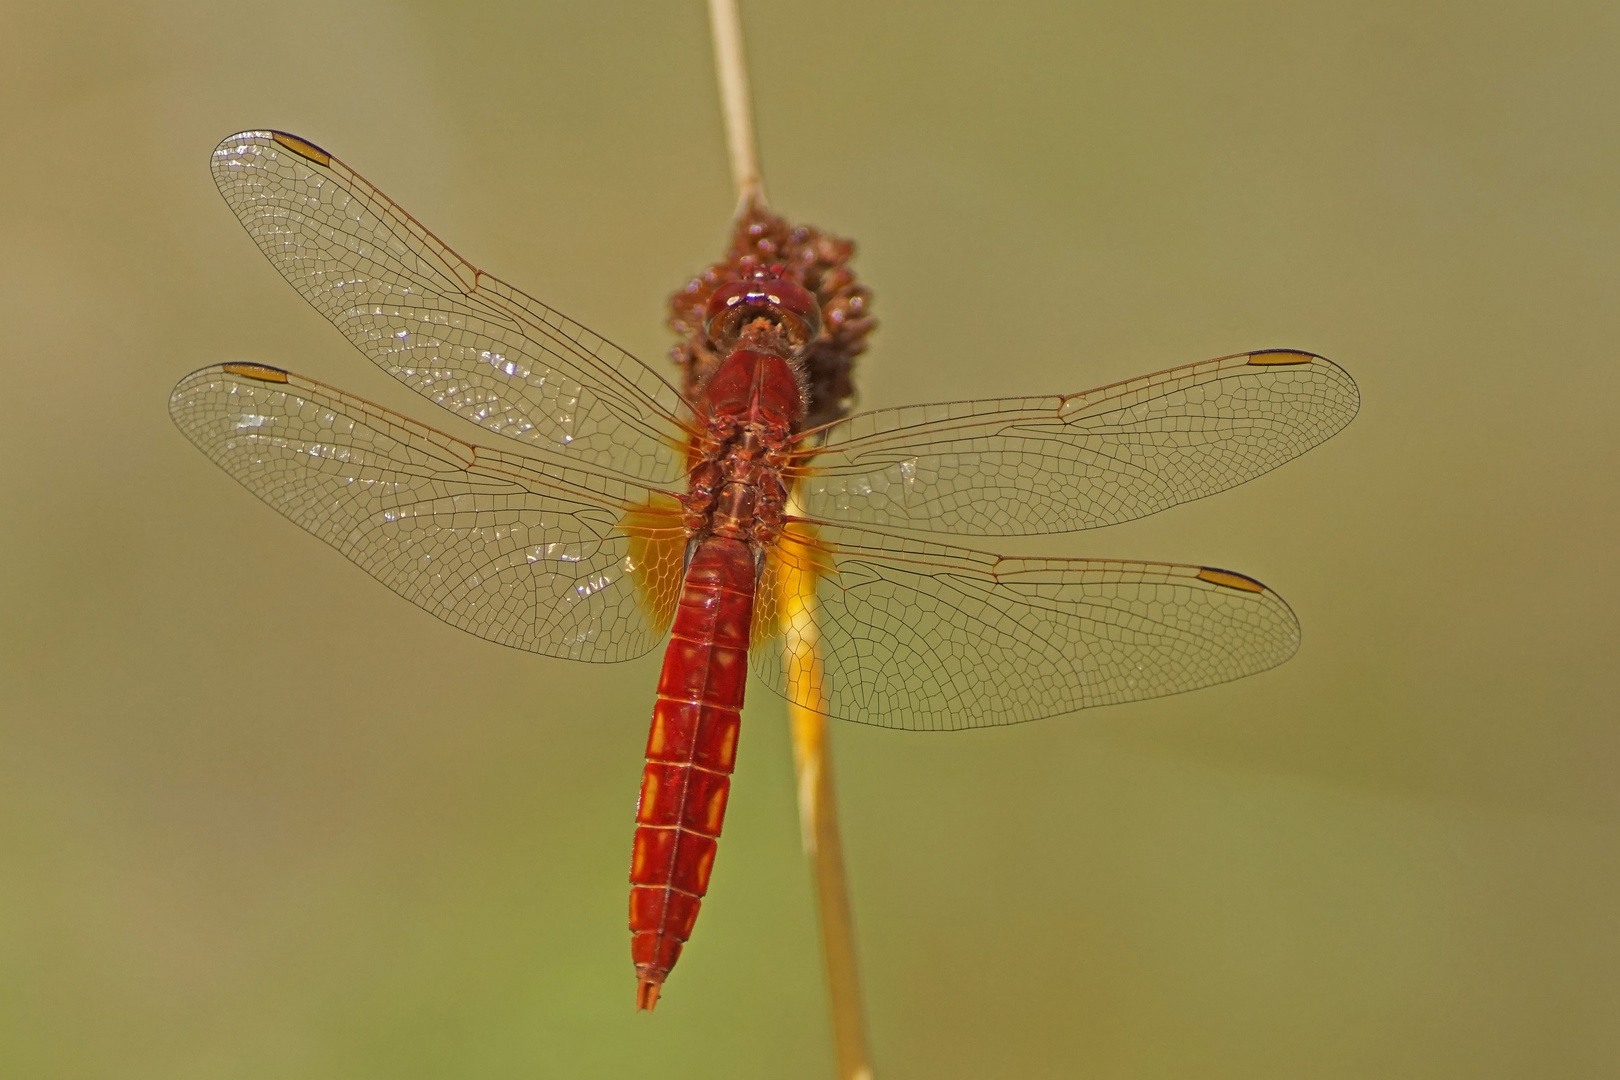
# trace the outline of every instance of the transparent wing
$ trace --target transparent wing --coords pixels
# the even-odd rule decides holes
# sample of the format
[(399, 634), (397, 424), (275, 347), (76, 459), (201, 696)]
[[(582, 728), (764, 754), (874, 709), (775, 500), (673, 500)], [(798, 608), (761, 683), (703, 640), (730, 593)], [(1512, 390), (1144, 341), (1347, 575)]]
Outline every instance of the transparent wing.
[(1197, 363), (1071, 396), (991, 400), (918, 406), (860, 414), (808, 435), (790, 470), (802, 478), (800, 490), (807, 516), (860, 525), (972, 535), (1026, 535), (1087, 529), (1130, 520), (1233, 487), (1269, 471), (1330, 437), (1350, 422), (1360, 405), (1356, 384), (1338, 365), (1310, 353), (1272, 350)]
[(680, 585), (682, 536), (677, 512), (664, 494), (563, 464), (516, 457), (467, 444), (329, 387), (261, 365), (229, 364), (200, 369), (176, 384), (170, 412), (181, 431), (218, 465), (265, 502), (348, 557), (388, 587), (445, 622), (501, 644), (561, 658), (607, 662), (639, 657), (660, 641)]
[[(754, 670), (776, 693), (826, 714), (880, 726), (911, 729), (954, 729), (1011, 724), (1095, 706), (1164, 696), (1231, 680), (1279, 665), (1297, 651), (1300, 626), (1279, 596), (1244, 575), (1204, 567), (1088, 559), (1016, 559), (836, 526), (798, 523), (769, 555), (755, 622), (786, 636), (754, 648)], [(820, 665), (783, 664), (784, 648), (795, 650), (810, 640), (819, 640)], [(801, 610), (793, 600), (813, 590), (813, 600)]]
[(638, 359), (462, 259), (368, 182), (315, 145), (283, 132), (233, 134), (216, 149), (211, 162), (216, 185), (251, 237), (287, 281), (380, 367), (433, 402), (502, 436), (569, 455), (654, 484), (672, 483), (684, 470), (684, 419), (689, 413), (678, 392)]

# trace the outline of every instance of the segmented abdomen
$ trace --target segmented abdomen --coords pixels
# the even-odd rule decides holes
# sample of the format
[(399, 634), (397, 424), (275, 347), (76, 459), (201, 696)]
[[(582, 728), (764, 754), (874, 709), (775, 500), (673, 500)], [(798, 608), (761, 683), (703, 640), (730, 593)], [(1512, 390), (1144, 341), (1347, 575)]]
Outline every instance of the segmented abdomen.
[(747, 543), (712, 536), (701, 543), (689, 564), (661, 675), (646, 754), (631, 868), (630, 921), (632, 952), (638, 975), (638, 1006), (651, 1009), (661, 985), (689, 936), (707, 887), (723, 820), (735, 755), (746, 682), (747, 658), (755, 584), (754, 556)]

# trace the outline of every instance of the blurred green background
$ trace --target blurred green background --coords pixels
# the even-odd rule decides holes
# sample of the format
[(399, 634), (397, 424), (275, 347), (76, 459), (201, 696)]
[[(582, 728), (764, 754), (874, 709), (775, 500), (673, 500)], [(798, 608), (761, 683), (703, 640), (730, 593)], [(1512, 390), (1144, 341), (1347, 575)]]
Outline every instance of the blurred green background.
[[(836, 725), (837, 767), (879, 1077), (1613, 1077), (1620, 1066), (1620, 735), (1616, 396), (1620, 389), (1620, 11), (1612, 3), (878, 4), (743, 0), (767, 186), (780, 211), (856, 238), (882, 326), (859, 372), (865, 405), (1080, 389), (1179, 363), (1270, 345), (1314, 349), (1347, 366), (1365, 396), (1360, 419), (1324, 448), (1244, 488), (1125, 527), (1004, 549), (1194, 561), (1253, 573), (1288, 597), (1306, 628), (1300, 655), (1276, 672), (1188, 696), (977, 734), (918, 735)], [(480, 642), (407, 605), (239, 488), (184, 441), (166, 417), (168, 388), (190, 369), (230, 358), (287, 366), (437, 423), (455, 424), (372, 368), (277, 276), (214, 192), (207, 155), (226, 133), (271, 125), (340, 154), (471, 259), (660, 365), (664, 296), (720, 251), (732, 205), (703, 5), (297, 0), (254, 6), (166, 2), (9, 5), (0, 16), (0, 313), (5, 329), (0, 427), (0, 1073), (21, 1078), (829, 1077), (831, 1058), (808, 873), (799, 852), (783, 706), (753, 689), (724, 847), (699, 928), (655, 1015), (635, 1015), (624, 906), (631, 819), (658, 656), (610, 669), (536, 658)]]

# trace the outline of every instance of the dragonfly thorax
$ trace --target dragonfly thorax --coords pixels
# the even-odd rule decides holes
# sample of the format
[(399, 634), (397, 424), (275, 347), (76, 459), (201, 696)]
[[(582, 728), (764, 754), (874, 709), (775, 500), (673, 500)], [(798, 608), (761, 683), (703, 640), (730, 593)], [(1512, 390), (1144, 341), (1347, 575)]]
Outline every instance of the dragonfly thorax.
[(789, 360), (770, 352), (741, 348), (729, 355), (705, 386), (698, 408), (706, 429), (694, 447), (696, 454), (683, 501), (685, 508), (684, 523), (689, 536), (718, 535), (762, 544), (773, 542), (780, 533), (787, 492), (781, 474), (791, 443), (793, 428), (803, 409), (803, 396), (798, 374)]

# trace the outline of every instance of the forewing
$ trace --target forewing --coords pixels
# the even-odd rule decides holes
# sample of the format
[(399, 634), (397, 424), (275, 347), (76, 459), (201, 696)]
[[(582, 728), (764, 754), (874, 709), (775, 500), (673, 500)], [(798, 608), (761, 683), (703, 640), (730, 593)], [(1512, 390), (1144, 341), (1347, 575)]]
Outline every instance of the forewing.
[(211, 162), (217, 187), (255, 242), (288, 282), (380, 367), (436, 404), (501, 435), (596, 464), (656, 485), (672, 482), (683, 470), (686, 407), (677, 391), (644, 364), (605, 340), (467, 262), (341, 161), (296, 136), (263, 131), (234, 134), (216, 148)]
[[(848, 528), (796, 524), (769, 555), (755, 627), (769, 626), (782, 636), (754, 647), (754, 670), (777, 694), (825, 714), (880, 726), (911, 729), (954, 729), (1011, 724), (1096, 706), (1164, 696), (1239, 678), (1281, 664), (1299, 647), (1299, 625), (1290, 609), (1278, 595), (1244, 575), (1198, 566), (1085, 559), (1014, 559)], [(813, 645), (818, 649), (820, 665), (782, 661)], [(796, 592), (808, 583), (814, 599), (802, 606)]]
[(523, 459), (467, 444), (329, 387), (261, 365), (227, 364), (202, 369), (181, 380), (171, 396), (171, 415), (187, 438), (250, 491), (352, 560), (395, 592), (446, 622), (494, 642), (550, 656), (589, 661), (619, 661), (642, 655), (661, 639), (679, 582), (680, 559), (647, 557), (647, 548), (680, 549), (679, 515), (666, 495), (562, 463)]
[(1356, 385), (1347, 373), (1324, 357), (1275, 349), (1198, 363), (1075, 395), (926, 405), (861, 414), (807, 435), (789, 470), (799, 476), (806, 515), (846, 523), (967, 535), (1026, 535), (1087, 529), (1131, 520), (1233, 487), (1272, 469), (1327, 439), (1351, 421), (1360, 405)]

